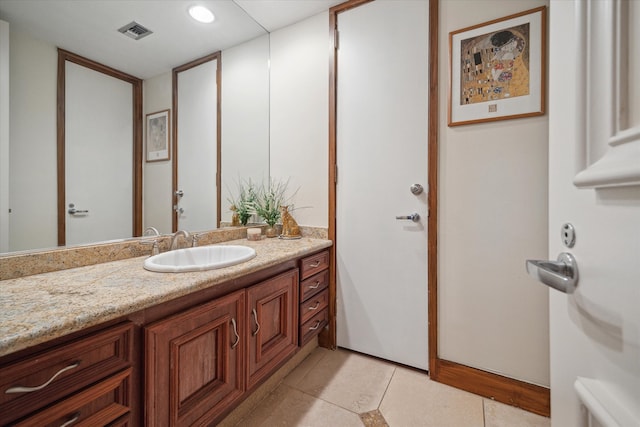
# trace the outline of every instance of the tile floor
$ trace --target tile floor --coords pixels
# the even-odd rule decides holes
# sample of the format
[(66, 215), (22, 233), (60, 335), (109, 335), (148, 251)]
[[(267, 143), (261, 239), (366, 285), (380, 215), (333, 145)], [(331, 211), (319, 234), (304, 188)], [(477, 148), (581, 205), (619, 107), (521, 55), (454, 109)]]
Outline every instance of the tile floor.
[(445, 385), (430, 381), (427, 374), (346, 350), (331, 351), (318, 347), (269, 395), (244, 419), (236, 425), (244, 427), (298, 426), (375, 427), (419, 427), (550, 427), (549, 419), (483, 398)]

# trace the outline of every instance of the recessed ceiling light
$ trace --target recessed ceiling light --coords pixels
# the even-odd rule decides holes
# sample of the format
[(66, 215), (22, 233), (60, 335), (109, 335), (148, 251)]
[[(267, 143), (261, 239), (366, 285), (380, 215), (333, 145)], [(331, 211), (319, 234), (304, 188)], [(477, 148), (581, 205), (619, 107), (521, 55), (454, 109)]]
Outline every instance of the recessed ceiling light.
[(193, 6), (189, 8), (189, 13), (191, 17), (199, 22), (206, 23), (210, 23), (214, 21), (215, 17), (213, 13), (208, 9), (206, 7), (197, 5), (198, 6)]

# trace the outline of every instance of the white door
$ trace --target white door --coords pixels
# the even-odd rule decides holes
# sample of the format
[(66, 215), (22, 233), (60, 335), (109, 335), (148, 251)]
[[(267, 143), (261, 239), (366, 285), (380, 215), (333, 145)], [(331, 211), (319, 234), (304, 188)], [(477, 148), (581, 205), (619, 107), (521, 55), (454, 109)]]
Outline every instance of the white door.
[(133, 232), (133, 155), (132, 88), (131, 84), (118, 79), (67, 61), (65, 75), (65, 132), (66, 244), (71, 245), (131, 237)]
[[(378, 0), (342, 13), (338, 17), (339, 38), (337, 84), (337, 155), (338, 177), (336, 194), (337, 272), (337, 341), (339, 346), (423, 369), (428, 369), (427, 276), (427, 235), (428, 45), (428, 3), (424, 1), (382, 1)], [(416, 196), (409, 190), (414, 183), (423, 186), (425, 190)], [(415, 221), (395, 218), (414, 214), (420, 217)]]
[[(581, 2), (558, 0), (550, 4), (549, 171), (549, 223), (550, 259), (555, 260), (558, 253), (567, 252), (574, 256), (578, 267), (578, 283), (574, 293), (567, 294), (554, 290), (550, 291), (551, 420), (553, 427), (602, 426), (640, 427), (640, 185), (640, 87), (636, 81), (640, 71), (640, 33), (627, 38), (634, 52), (630, 57), (632, 79), (602, 78), (601, 72), (616, 63), (607, 57), (616, 52), (605, 38), (616, 33), (608, 28), (601, 39), (603, 50), (594, 44), (587, 50), (576, 37), (576, 7), (580, 4), (596, 8), (594, 16), (605, 18), (614, 16), (608, 7), (618, 2)], [(631, 17), (629, 28), (637, 30), (640, 25), (640, 2), (626, 2), (631, 9), (621, 14), (622, 19)], [(561, 229), (566, 222), (575, 228), (575, 245), (569, 248), (561, 240)], [(621, 84), (621, 94), (629, 94), (631, 102), (623, 109), (624, 98), (608, 98), (615, 81)], [(610, 144), (595, 137), (626, 133), (631, 136), (629, 140)], [(587, 69), (599, 79), (578, 88), (575, 80)], [(587, 120), (581, 112), (586, 105), (590, 109), (604, 109)], [(595, 66), (585, 66), (580, 57), (589, 51)], [(628, 120), (618, 121), (615, 115), (630, 111)], [(595, 121), (598, 125), (588, 133), (583, 129), (594, 126)]]
[(209, 230), (217, 227), (217, 190), (216, 185), (217, 163), (217, 61), (215, 59), (178, 73), (178, 174), (177, 189), (183, 193), (178, 199), (178, 229), (193, 231)]

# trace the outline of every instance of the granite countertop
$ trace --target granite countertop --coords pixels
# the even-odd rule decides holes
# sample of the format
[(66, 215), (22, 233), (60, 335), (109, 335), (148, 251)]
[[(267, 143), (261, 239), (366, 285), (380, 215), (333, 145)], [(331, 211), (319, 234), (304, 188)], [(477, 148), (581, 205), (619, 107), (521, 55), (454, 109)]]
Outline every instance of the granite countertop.
[(0, 281), (0, 356), (6, 355), (143, 309), (279, 264), (287, 260), (316, 252), (333, 244), (330, 240), (303, 237), (297, 240), (264, 239), (259, 241), (235, 240), (222, 243), (251, 246), (256, 250), (257, 256), (251, 260), (237, 265), (216, 270), (182, 273), (160, 273), (143, 270), (143, 262), (146, 257), (140, 257), (14, 279)]

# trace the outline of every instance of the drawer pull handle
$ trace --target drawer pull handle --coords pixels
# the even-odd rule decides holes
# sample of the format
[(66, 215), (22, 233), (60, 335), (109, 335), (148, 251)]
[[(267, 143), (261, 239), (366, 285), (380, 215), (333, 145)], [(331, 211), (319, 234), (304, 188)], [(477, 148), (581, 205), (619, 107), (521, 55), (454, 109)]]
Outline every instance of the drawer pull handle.
[(5, 392), (5, 394), (24, 393), (28, 393), (38, 391), (43, 389), (49, 385), (60, 375), (65, 372), (76, 368), (80, 365), (80, 361), (77, 361), (72, 364), (62, 369), (57, 372), (46, 382), (39, 386), (31, 387), (18, 386), (9, 388)]
[(80, 413), (76, 413), (74, 414), (73, 414), (71, 419), (61, 425), (60, 427), (67, 427), (75, 423), (80, 417)]
[(253, 317), (256, 324), (257, 328), (253, 333), (252, 331), (252, 336), (256, 336), (258, 333), (260, 329), (260, 325), (257, 318), (257, 314), (256, 309), (253, 309), (252, 312)]
[(236, 340), (235, 341), (231, 346), (231, 349), (235, 349), (239, 343), (240, 339), (237, 329), (237, 325), (236, 322), (234, 318), (232, 318), (231, 321), (231, 323), (233, 327), (233, 332), (235, 336)]
[(321, 264), (321, 260), (320, 262), (319, 260), (310, 265), (311, 268), (316, 268)]
[(322, 322), (321, 320), (316, 320), (316, 324), (314, 326), (310, 327), (309, 328), (310, 331), (317, 330)]
[(312, 310), (317, 310), (320, 304), (320, 301), (316, 301), (315, 304), (315, 306), (307, 308), (309, 309), (308, 310), (314, 311)]
[(312, 289), (316, 289), (320, 286), (321, 282), (320, 279), (319, 281), (318, 279), (314, 285), (310, 285), (309, 288)]

